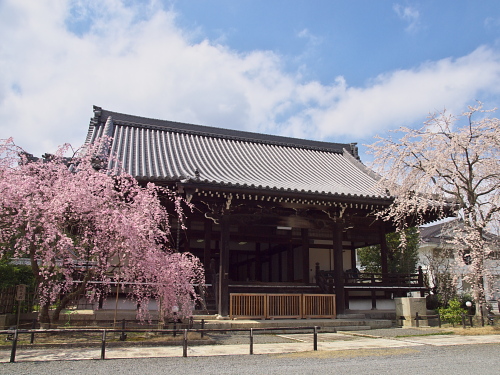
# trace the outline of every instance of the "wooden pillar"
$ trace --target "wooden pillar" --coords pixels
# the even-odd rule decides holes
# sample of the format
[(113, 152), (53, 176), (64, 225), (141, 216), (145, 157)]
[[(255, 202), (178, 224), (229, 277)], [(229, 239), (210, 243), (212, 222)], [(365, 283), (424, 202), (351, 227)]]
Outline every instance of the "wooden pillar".
[(294, 280), (294, 256), (293, 245), (291, 241), (289, 242), (287, 253), (287, 282), (293, 282)]
[(229, 263), (230, 229), (229, 217), (225, 216), (220, 220), (221, 228), (220, 250), (219, 273), (219, 291), (218, 314), (222, 316), (229, 316)]
[(266, 281), (270, 282), (273, 282), (273, 261), (272, 248), (272, 244), (270, 243), (268, 243), (268, 251), (267, 249), (268, 257), (268, 280)]
[(302, 246), (302, 278), (304, 283), (309, 283), (309, 236), (308, 229), (304, 228), (302, 230), (301, 228)]
[(204, 222), (204, 260), (205, 269), (208, 269), (210, 265), (211, 257), (212, 259), (211, 249), (211, 245), (212, 225), (212, 221), (207, 219)]
[(343, 223), (339, 222), (334, 222), (333, 227), (333, 239), (334, 261), (334, 278), (336, 299), (336, 303), (337, 313), (341, 314), (345, 313), (346, 302), (345, 298), (344, 287), (343, 255), (342, 237), (343, 231)]
[(246, 258), (245, 260), (246, 264), (245, 271), (245, 280), (250, 280), (252, 279), (251, 270), (251, 260), (248, 254), (246, 254)]
[(388, 248), (386, 240), (386, 234), (385, 229), (382, 224), (380, 227), (379, 234), (380, 239), (381, 259), (381, 268), (383, 276), (385, 276), (388, 272)]
[(256, 281), (263, 281), (262, 278), (262, 267), (261, 248), (261, 243), (257, 242), (255, 245), (256, 256), (255, 269), (255, 277)]
[(356, 267), (356, 250), (355, 246), (353, 242), (351, 242), (351, 269), (355, 269)]
[(278, 269), (278, 281), (281, 282), (283, 281), (283, 260), (283, 253), (280, 246), (277, 247)]
[[(379, 235), (380, 239), (381, 262), (382, 278), (382, 282), (385, 286), (388, 282), (388, 278), (387, 278), (389, 270), (388, 269), (388, 248), (386, 238), (386, 232), (384, 226), (380, 225)], [(376, 292), (372, 290), (372, 310), (376, 310)]]

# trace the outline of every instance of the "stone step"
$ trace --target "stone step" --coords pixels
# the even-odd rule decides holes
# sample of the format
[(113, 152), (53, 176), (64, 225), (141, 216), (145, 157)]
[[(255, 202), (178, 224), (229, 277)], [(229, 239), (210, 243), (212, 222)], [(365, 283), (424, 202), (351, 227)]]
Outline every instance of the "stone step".
[(372, 329), (372, 327), (368, 325), (356, 325), (354, 326), (341, 326), (335, 327), (336, 331), (355, 331), (368, 330)]
[(339, 314), (337, 315), (337, 319), (366, 319), (366, 315), (361, 313), (349, 313), (347, 314)]

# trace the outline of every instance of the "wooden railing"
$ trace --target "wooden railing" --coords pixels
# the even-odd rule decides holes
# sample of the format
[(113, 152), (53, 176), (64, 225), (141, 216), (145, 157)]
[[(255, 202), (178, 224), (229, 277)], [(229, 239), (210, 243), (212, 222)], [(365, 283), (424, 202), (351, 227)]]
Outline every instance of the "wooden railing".
[[(372, 273), (360, 272), (356, 270), (343, 271), (344, 286), (357, 287), (355, 286), (364, 287), (382, 288), (387, 287), (405, 289), (420, 288), (425, 287), (422, 269), (420, 266), (418, 269), (418, 273), (410, 274), (388, 273)], [(335, 285), (333, 271), (329, 271), (319, 270), (319, 264), (316, 267), (316, 280), (317, 284), (324, 293), (333, 293)]]
[(252, 319), (265, 319), (267, 315), (267, 294), (234, 294), (230, 293), (230, 318), (232, 319), (236, 317)]
[(329, 294), (314, 294), (310, 295), (303, 295), (303, 311), (302, 318), (333, 318), (336, 316), (335, 299), (335, 295)]
[(263, 319), (286, 318), (292, 319), (309, 318), (330, 318), (334, 319), (336, 317), (335, 300), (335, 295), (319, 294), (264, 294), (242, 293), (230, 293), (230, 319), (244, 318), (249, 319)]
[(267, 294), (267, 313), (266, 318), (284, 318), (282, 317), (291, 318), (302, 318), (302, 294)]

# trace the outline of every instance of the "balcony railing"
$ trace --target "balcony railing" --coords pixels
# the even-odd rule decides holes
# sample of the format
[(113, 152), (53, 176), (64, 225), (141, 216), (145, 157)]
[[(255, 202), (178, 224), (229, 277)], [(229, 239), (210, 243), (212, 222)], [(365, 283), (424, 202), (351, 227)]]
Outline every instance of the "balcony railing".
[[(356, 270), (343, 271), (343, 285), (349, 289), (378, 289), (382, 290), (386, 289), (413, 290), (419, 290), (425, 288), (422, 269), (420, 266), (417, 273), (410, 274), (392, 273), (374, 273), (360, 272)], [(334, 271), (319, 270), (319, 265), (316, 265), (316, 281), (318, 285), (324, 293), (333, 293), (335, 290)]]

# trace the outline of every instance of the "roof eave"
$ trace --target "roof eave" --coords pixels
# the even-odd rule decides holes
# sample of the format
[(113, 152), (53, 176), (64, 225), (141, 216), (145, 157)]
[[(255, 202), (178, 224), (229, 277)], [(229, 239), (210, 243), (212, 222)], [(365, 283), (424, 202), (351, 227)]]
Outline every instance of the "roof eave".
[(245, 186), (232, 186), (220, 184), (213, 184), (201, 182), (184, 181), (180, 181), (175, 184), (178, 191), (191, 193), (203, 191), (216, 191), (222, 193), (232, 193), (247, 194), (267, 196), (273, 196), (285, 198), (294, 198), (298, 200), (319, 200), (329, 202), (352, 204), (362, 204), (367, 205), (382, 206), (386, 207), (393, 203), (393, 199), (390, 197), (366, 196), (351, 194), (338, 194), (321, 192), (290, 190), (292, 189), (272, 189), (259, 187)]

